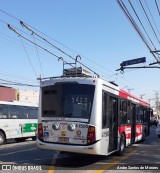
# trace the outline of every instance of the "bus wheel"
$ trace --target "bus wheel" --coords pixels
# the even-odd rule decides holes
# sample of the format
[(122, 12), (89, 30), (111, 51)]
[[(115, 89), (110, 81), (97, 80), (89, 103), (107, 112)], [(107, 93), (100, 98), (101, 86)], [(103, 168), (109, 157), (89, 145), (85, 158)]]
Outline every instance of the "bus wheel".
[(119, 156), (123, 155), (125, 148), (125, 138), (124, 134), (122, 134), (120, 140), (119, 149), (118, 154)]
[(4, 143), (5, 142), (5, 138), (4, 134), (0, 131), (0, 145)]

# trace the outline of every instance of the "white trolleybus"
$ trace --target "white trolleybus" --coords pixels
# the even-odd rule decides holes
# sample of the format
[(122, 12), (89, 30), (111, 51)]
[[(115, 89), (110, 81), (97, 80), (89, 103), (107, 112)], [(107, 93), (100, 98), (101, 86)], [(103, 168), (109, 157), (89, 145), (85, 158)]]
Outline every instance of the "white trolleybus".
[(36, 104), (26, 103), (15, 101), (12, 102), (0, 101), (0, 144), (2, 144), (8, 139), (14, 138), (16, 142), (22, 142), (26, 140), (27, 138), (31, 138), (34, 140), (36, 139), (36, 135), (38, 116), (38, 105)]
[(121, 89), (116, 85), (98, 77), (93, 77), (89, 75), (87, 71), (81, 68), (77, 68), (76, 70), (72, 69), (65, 69), (63, 76), (41, 80), (38, 125), (38, 133), (37, 144), (38, 148), (42, 149), (62, 151), (98, 155), (108, 155), (114, 152), (117, 152), (122, 155), (126, 146), (128, 146), (135, 142), (146, 139), (144, 138), (149, 135), (149, 126), (151, 110), (148, 103)]

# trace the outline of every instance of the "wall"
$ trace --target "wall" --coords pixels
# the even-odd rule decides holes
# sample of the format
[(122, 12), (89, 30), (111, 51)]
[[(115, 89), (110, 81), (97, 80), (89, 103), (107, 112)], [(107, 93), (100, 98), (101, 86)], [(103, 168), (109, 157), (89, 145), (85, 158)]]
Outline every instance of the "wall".
[(3, 101), (11, 101), (16, 100), (16, 89), (15, 89), (8, 87), (0, 86), (0, 100)]

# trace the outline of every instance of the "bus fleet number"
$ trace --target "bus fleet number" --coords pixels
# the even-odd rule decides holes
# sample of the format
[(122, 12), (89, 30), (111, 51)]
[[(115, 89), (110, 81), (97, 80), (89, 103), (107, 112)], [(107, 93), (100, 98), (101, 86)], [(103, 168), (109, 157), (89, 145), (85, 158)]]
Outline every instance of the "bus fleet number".
[(86, 124), (79, 124), (79, 128), (88, 128), (88, 125)]

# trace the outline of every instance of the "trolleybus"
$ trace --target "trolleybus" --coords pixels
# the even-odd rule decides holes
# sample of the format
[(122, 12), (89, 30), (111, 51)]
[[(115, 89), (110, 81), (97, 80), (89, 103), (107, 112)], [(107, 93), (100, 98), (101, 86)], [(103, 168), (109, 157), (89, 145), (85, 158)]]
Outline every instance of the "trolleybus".
[(38, 116), (38, 104), (24, 103), (16, 101), (10, 102), (4, 101), (0, 101), (0, 144), (2, 144), (8, 139), (14, 138), (16, 140), (14, 141), (20, 142), (24, 141), (28, 138), (32, 138), (34, 140), (36, 139), (36, 135)]
[(77, 70), (71, 69), (65, 70), (63, 76), (55, 78), (43, 79), (41, 81), (38, 124), (38, 133), (37, 144), (38, 148), (42, 149), (62, 151), (98, 155), (108, 155), (114, 152), (117, 152), (122, 155), (126, 147), (138, 141), (143, 140), (148, 136), (150, 131), (149, 126), (151, 110), (149, 104), (143, 100), (121, 89), (116, 85), (98, 77), (93, 77), (81, 68), (75, 69)]

